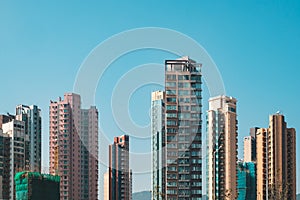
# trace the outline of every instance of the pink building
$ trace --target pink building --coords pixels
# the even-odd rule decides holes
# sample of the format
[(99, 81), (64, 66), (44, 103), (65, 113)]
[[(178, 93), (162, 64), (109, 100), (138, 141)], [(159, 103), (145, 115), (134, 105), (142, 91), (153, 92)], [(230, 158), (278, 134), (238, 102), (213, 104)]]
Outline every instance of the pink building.
[(129, 135), (122, 135), (114, 138), (114, 143), (109, 146), (109, 175), (108, 180), (109, 178), (108, 192), (109, 200), (132, 200), (132, 172), (129, 167)]
[(81, 100), (80, 95), (72, 93), (66, 93), (63, 100), (60, 97), (58, 101), (50, 101), (49, 113), (50, 157), (49, 161), (50, 167), (50, 174), (61, 176), (60, 189), (60, 195), (61, 199), (71, 199), (76, 200), (87, 199), (94, 200), (98, 199), (98, 110), (93, 106), (88, 109), (81, 109)]

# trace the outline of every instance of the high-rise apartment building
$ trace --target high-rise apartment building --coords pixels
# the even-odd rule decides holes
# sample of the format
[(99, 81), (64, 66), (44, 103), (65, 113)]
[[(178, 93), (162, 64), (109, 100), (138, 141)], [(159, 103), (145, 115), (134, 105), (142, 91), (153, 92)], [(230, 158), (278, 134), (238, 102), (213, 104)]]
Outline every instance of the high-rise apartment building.
[(114, 138), (114, 143), (109, 146), (109, 200), (132, 200), (132, 173), (129, 167), (129, 135), (122, 135)]
[(257, 199), (259, 199), (263, 200), (267, 199), (268, 192), (267, 189), (268, 188), (267, 183), (267, 178), (268, 174), (267, 169), (267, 160), (268, 162), (267, 155), (267, 139), (268, 129), (265, 128), (261, 128), (257, 130), (256, 137), (256, 150), (257, 154), (256, 159), (256, 167), (257, 171), (256, 173), (257, 195)]
[(296, 133), (294, 128), (287, 128), (287, 126), (283, 115), (279, 113), (269, 116), (269, 129), (259, 129), (256, 136), (257, 138), (256, 146), (257, 150), (257, 194), (258, 198), (265, 199), (268, 197), (270, 199), (287, 199), (296, 200), (296, 143), (295, 145), (296, 137)]
[(165, 113), (164, 94), (166, 94), (162, 91), (156, 91), (152, 93), (151, 104), (151, 130), (152, 136), (151, 140), (152, 152), (152, 191), (153, 191), (152, 195), (154, 200), (158, 200), (165, 199), (165, 185), (166, 181), (165, 180), (166, 176), (165, 172), (166, 168), (165, 163), (166, 156), (165, 151), (165, 116), (164, 111)]
[(14, 162), (11, 159), (11, 152), (12, 152), (10, 148), (11, 146), (11, 138), (9, 134), (3, 132), (2, 127), (2, 125), (11, 121), (14, 119), (14, 116), (4, 115), (0, 115), (0, 199), (11, 199), (9, 198), (10, 192), (10, 181), (11, 177), (10, 174), (11, 168), (10, 170), (11, 165), (10, 162)]
[(61, 176), (60, 183), (60, 199), (98, 199), (98, 112), (96, 107), (92, 106), (88, 109), (81, 109), (81, 100), (80, 95), (72, 93), (66, 93), (63, 99), (59, 98), (59, 101), (50, 101), (49, 114), (50, 156), (49, 162), (50, 166), (50, 174)]
[(259, 128), (257, 127), (252, 127), (254, 128), (250, 128), (250, 135), (245, 137), (244, 138), (244, 162), (255, 162), (256, 160), (256, 133)]
[(25, 130), (25, 124), (23, 121), (15, 120), (13, 116), (9, 117), (9, 121), (5, 121), (2, 125), (0, 133), (0, 141), (1, 161), (0, 176), (2, 180), (1, 187), (2, 192), (0, 195), (1, 199), (6, 199), (13, 200), (15, 191), (14, 182), (14, 175), (18, 172), (25, 170), (25, 145), (26, 141)]
[(236, 104), (237, 100), (231, 97), (223, 96), (218, 96), (209, 99), (209, 109), (207, 113), (207, 195), (210, 200), (223, 199), (228, 199), (232, 200), (237, 198), (237, 124)]
[(16, 172), (23, 171), (23, 170), (38, 171), (38, 173), (41, 169), (41, 121), (40, 110), (36, 105), (28, 106), (24, 105), (20, 105), (16, 107), (16, 115), (0, 115), (0, 127), (1, 131), (0, 136), (0, 168), (1, 190), (0, 199), (14, 199), (14, 189), (13, 178)]
[(202, 109), (201, 68), (201, 64), (196, 63), (195, 61), (186, 56), (175, 60), (165, 60), (165, 96), (164, 100), (165, 106), (165, 118), (166, 160), (166, 183), (165, 181), (166, 190), (165, 194), (167, 199), (173, 200), (182, 199), (188, 199), (197, 200), (202, 198), (202, 131), (201, 122)]
[(25, 135), (27, 140), (25, 142), (25, 160), (26, 170), (28, 170), (34, 172), (41, 172), (41, 117), (41, 110), (35, 105), (28, 106), (26, 105), (18, 105), (16, 108), (16, 114), (15, 118), (20, 121), (23, 121), (25, 124)]

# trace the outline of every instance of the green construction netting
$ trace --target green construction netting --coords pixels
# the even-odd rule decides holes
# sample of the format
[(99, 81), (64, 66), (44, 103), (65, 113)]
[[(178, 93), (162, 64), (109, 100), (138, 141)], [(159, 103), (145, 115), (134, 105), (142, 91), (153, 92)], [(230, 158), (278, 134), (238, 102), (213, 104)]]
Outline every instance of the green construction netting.
[(23, 181), (26, 181), (27, 183), (28, 178), (26, 177), (38, 179), (43, 179), (51, 181), (58, 182), (60, 181), (60, 177), (59, 176), (55, 176), (48, 174), (42, 174), (38, 172), (19, 172), (15, 175), (15, 179), (14, 177), (16, 184), (20, 183), (19, 184), (23, 183)]
[(55, 176), (48, 174), (43, 174), (36, 172), (19, 172), (15, 175), (15, 179), (16, 197), (17, 200), (27, 200), (28, 198), (28, 179), (43, 179), (49, 181), (60, 182), (60, 178), (59, 176)]

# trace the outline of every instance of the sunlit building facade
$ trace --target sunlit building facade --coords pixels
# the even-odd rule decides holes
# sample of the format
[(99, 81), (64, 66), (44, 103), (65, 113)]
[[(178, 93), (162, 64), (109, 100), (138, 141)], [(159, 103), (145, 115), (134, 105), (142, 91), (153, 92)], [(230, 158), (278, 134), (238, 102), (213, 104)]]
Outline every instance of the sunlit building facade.
[(287, 124), (283, 115), (279, 113), (269, 116), (269, 127), (266, 129), (259, 129), (256, 135), (257, 139), (256, 143), (257, 153), (257, 197), (263, 199), (269, 198), (270, 199), (287, 199), (296, 200), (296, 132), (294, 128), (287, 128)]
[(26, 170), (28, 170), (34, 172), (41, 172), (41, 141), (42, 133), (41, 110), (35, 105), (28, 106), (26, 105), (18, 105), (16, 108), (16, 114), (15, 118), (20, 121), (23, 121), (25, 124), (25, 133), (26, 137), (25, 146), (25, 160)]
[(238, 149), (237, 142), (237, 124), (236, 99), (232, 97), (222, 96), (218, 96), (209, 99), (209, 109), (207, 113), (207, 184), (207, 195), (209, 200), (222, 199), (237, 199), (237, 150)]
[(198, 200), (202, 199), (202, 124), (201, 117), (202, 113), (201, 64), (197, 63), (187, 56), (174, 60), (166, 60), (165, 63), (165, 123), (166, 145), (166, 198), (170, 200), (185, 199)]
[(50, 173), (53, 175), (58, 175), (61, 177), (60, 182), (60, 199), (98, 199), (98, 111), (96, 107), (92, 106), (88, 109), (81, 109), (81, 100), (80, 95), (72, 93), (66, 93), (63, 100), (60, 97), (58, 101), (50, 101), (49, 114), (50, 155)]
[(25, 122), (17, 120), (13, 117), (4, 123), (3, 122), (0, 133), (0, 139), (1, 143), (0, 146), (1, 156), (2, 160), (0, 162), (2, 165), (0, 169), (0, 176), (2, 180), (2, 183), (0, 183), (2, 192), (0, 195), (2, 199), (6, 199), (13, 200), (15, 196), (14, 177), (16, 173), (25, 170), (25, 145), (26, 141), (25, 130)]
[(152, 178), (151, 176), (152, 184), (152, 195), (154, 200), (160, 200), (165, 199), (165, 195), (166, 171), (165, 161), (166, 157), (165, 150), (165, 113), (164, 115), (165, 109), (165, 105), (164, 101), (165, 93), (162, 91), (156, 91), (152, 92), (151, 101), (151, 130), (152, 136), (151, 134), (152, 157)]
[(132, 172), (129, 167), (129, 135), (122, 135), (114, 138), (114, 143), (109, 146), (109, 200), (132, 200)]

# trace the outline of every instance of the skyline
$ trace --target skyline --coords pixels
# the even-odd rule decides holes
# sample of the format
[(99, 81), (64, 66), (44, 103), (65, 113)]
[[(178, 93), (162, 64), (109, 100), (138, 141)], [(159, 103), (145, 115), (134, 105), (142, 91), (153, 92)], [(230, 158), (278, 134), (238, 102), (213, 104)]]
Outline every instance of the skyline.
[[(30, 4), (21, 3), (17, 5), (10, 2), (1, 2), (0, 22), (4, 29), (0, 33), (0, 43), (3, 44), (0, 55), (0, 61), (2, 80), (5, 84), (1, 85), (2, 97), (1, 113), (12, 112), (14, 107), (19, 104), (36, 104), (41, 108), (43, 119), (42, 166), (48, 165), (48, 110), (49, 100), (68, 91), (72, 91), (74, 81), (80, 65), (91, 50), (100, 42), (114, 34), (128, 29), (149, 26), (156, 26), (174, 29), (188, 35), (204, 46), (219, 68), (226, 87), (226, 94), (236, 97), (238, 101), (239, 139), (239, 158), (243, 157), (242, 150), (243, 137), (249, 134), (249, 129), (255, 126), (264, 127), (268, 124), (267, 120), (269, 115), (281, 110), (286, 117), (289, 127), (295, 127), (298, 131), (300, 127), (297, 117), (299, 112), (296, 101), (300, 96), (297, 86), (299, 85), (297, 59), (300, 55), (297, 48), (300, 44), (299, 35), (300, 4), (295, 2), (284, 5), (278, 2), (273, 4), (269, 3), (256, 5), (249, 3), (245, 5), (228, 6), (223, 4), (212, 6), (205, 3), (201, 3), (192, 7), (168, 2), (158, 6), (148, 5), (157, 15), (152, 18), (142, 12), (147, 5), (138, 2), (135, 8), (121, 2), (119, 7), (127, 9), (127, 13), (118, 10), (116, 16), (110, 15), (100, 4), (90, 5), (74, 4), (72, 8), (65, 9), (68, 4), (63, 2), (61, 7), (49, 2), (47, 9), (37, 2), (36, 8), (31, 8)], [(178, 58), (168, 53), (151, 50), (144, 50), (140, 52), (134, 52), (122, 57), (114, 62), (108, 70), (108, 75), (99, 85), (106, 83), (105, 89), (98, 87), (96, 99), (96, 105), (99, 109), (100, 117), (100, 125), (109, 135), (110, 140), (116, 135), (124, 134), (113, 122), (113, 117), (109, 110), (110, 104), (109, 98), (116, 81), (127, 71), (140, 64), (152, 62), (162, 63), (166, 59)], [(158, 90), (158, 86), (146, 86), (135, 92), (132, 97), (129, 107), (134, 121), (141, 125), (149, 123), (148, 111), (151, 103), (150, 99), (151, 91)], [(184, 14), (178, 15), (170, 13), (169, 20), (163, 18), (165, 9), (170, 5), (177, 7), (183, 6)], [(131, 140), (131, 144), (136, 144), (135, 152), (147, 152), (150, 148), (150, 141)], [(141, 182), (141, 176), (136, 176), (133, 191), (150, 189), (150, 178), (148, 186)], [(208, 96), (207, 89), (204, 83), (203, 100), (203, 113), (208, 110)], [(141, 102), (138, 106), (139, 113), (135, 111), (133, 102)], [(299, 172), (297, 178), (297, 192), (300, 193)], [(81, 16), (74, 15), (82, 9), (86, 12)], [(109, 16), (110, 23), (106, 23), (103, 16)], [(108, 10), (115, 7), (107, 4)], [(196, 12), (199, 7), (204, 9), (200, 12)], [(299, 153), (296, 160), (299, 167)], [(207, 10), (214, 10), (213, 15)], [(300, 140), (297, 136), (298, 147)], [(55, 8), (59, 8), (54, 15)], [(119, 20), (118, 26), (114, 25)], [(102, 13), (96, 9), (101, 9)], [(184, 23), (188, 21), (188, 26)]]

